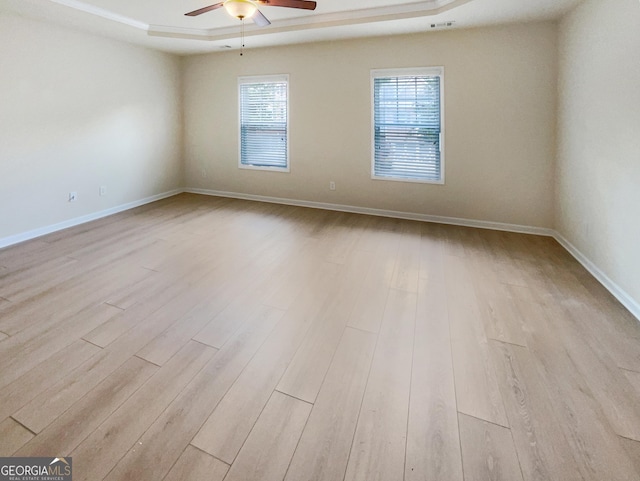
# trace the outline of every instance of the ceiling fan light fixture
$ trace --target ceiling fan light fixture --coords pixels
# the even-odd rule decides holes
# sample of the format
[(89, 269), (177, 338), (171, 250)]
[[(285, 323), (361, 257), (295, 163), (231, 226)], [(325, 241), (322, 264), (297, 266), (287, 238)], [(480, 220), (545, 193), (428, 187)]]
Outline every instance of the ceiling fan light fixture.
[(227, 0), (224, 2), (224, 6), (227, 12), (232, 16), (239, 19), (249, 18), (254, 14), (257, 9), (256, 5), (250, 0)]

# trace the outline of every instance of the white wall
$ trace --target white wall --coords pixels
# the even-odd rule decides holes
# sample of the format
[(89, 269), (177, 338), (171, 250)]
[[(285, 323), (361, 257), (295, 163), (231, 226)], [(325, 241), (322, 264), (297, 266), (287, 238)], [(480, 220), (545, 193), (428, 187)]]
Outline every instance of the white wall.
[[(0, 15), (0, 239), (41, 228), (162, 193), (182, 186), (181, 141), (181, 96), (179, 59), (172, 56), (10, 15)], [(79, 199), (74, 203), (67, 202), (69, 191), (78, 191)], [(99, 197), (100, 185), (107, 186), (107, 196)]]
[(636, 0), (618, 0), (610, 2), (587, 0), (563, 20), (560, 26), (559, 118), (558, 123), (559, 138), (556, 201), (556, 229), (592, 262), (640, 305), (640, 2)]
[[(189, 187), (401, 211), (543, 227), (553, 227), (553, 175), (555, 152), (557, 53), (557, 32), (555, 23), (531, 24), (290, 46), (246, 51), (243, 58), (236, 51), (189, 57), (183, 60), (186, 183)], [(372, 180), (370, 176), (370, 69), (413, 66), (445, 66), (446, 148), (446, 186)], [(237, 122), (237, 77), (243, 75), (290, 73), (290, 146), (291, 172), (287, 174), (238, 169)], [(327, 190), (330, 179), (338, 184), (335, 193)]]

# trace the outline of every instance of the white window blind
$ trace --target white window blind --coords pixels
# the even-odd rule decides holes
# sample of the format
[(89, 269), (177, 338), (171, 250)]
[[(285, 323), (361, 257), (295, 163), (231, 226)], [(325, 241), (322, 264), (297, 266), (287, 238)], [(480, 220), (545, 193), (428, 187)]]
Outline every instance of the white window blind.
[(372, 72), (373, 109), (373, 178), (438, 183), (443, 183), (443, 125), (442, 112), (443, 68), (424, 68), (422, 69), (380, 70)]
[(269, 77), (244, 77), (239, 79), (240, 127), (240, 167), (288, 171), (288, 76), (271, 76)]

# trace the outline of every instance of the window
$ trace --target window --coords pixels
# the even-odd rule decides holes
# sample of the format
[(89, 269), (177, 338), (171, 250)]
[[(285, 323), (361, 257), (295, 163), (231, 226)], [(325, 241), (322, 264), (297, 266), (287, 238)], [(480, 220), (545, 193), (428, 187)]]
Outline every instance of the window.
[(263, 77), (239, 77), (239, 108), (240, 130), (239, 148), (240, 152), (239, 167), (266, 170), (289, 171), (288, 154), (288, 76), (284, 75)]
[(443, 67), (384, 70), (372, 70), (373, 121), (372, 148), (372, 178), (415, 182), (444, 183), (443, 126)]

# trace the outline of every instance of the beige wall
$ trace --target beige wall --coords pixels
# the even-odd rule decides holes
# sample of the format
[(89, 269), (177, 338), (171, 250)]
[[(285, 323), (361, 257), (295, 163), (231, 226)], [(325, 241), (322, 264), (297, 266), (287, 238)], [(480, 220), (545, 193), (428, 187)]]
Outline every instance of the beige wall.
[(613, 2), (587, 0), (563, 20), (560, 26), (559, 120), (558, 125), (559, 138), (556, 201), (556, 229), (614, 282), (640, 304), (640, 2), (636, 0), (617, 0)]
[[(189, 187), (427, 214), (544, 227), (553, 227), (553, 170), (554, 166), (557, 62), (557, 29), (553, 22), (499, 27), (249, 50), (241, 58), (237, 51), (189, 57), (183, 59), (186, 183)], [(446, 182), (445, 186), (370, 180), (370, 69), (417, 66), (445, 66), (446, 146)], [(288, 73), (290, 77), (290, 173), (238, 170), (237, 123), (237, 76)], [(338, 184), (335, 193), (328, 190), (330, 179)]]
[[(162, 193), (182, 186), (181, 145), (181, 96), (179, 59), (168, 55), (10, 15), (0, 15), (0, 239), (48, 226)], [(69, 191), (78, 191), (79, 199), (74, 203), (68, 203)], [(99, 197), (100, 185), (107, 186), (107, 196)]]

